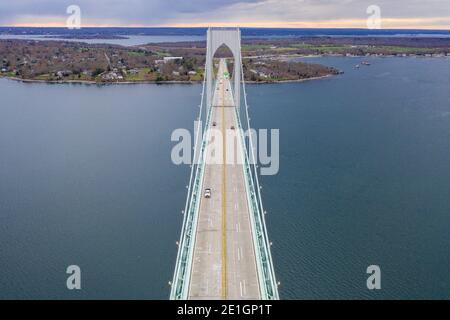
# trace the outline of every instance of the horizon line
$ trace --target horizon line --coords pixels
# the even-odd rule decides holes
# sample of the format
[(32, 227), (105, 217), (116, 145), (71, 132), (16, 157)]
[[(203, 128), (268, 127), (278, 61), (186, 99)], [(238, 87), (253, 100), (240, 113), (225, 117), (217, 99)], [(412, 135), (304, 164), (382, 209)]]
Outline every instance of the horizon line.
[[(315, 30), (313, 29), (322, 30), (343, 30), (347, 29), (354, 30), (365, 30), (371, 32), (394, 31), (398, 30), (429, 31), (446, 31), (450, 32), (450, 28), (421, 28), (403, 27), (391, 28), (371, 29), (360, 27), (339, 27), (341, 26), (333, 27), (286, 27), (276, 26), (272, 27), (268, 26), (241, 26), (237, 25), (235, 26), (241, 29), (272, 29), (287, 30), (285, 29), (294, 30)], [(182, 26), (174, 25), (166, 26), (168, 25), (154, 26), (142, 26), (130, 25), (126, 26), (106, 25), (88, 25), (76, 30), (97, 28), (100, 29), (116, 28), (131, 29), (198, 29), (207, 29), (211, 27), (221, 27), (220, 25), (202, 26)], [(30, 28), (62, 29), (74, 30), (69, 29), (64, 25), (0, 25), (0, 28)]]

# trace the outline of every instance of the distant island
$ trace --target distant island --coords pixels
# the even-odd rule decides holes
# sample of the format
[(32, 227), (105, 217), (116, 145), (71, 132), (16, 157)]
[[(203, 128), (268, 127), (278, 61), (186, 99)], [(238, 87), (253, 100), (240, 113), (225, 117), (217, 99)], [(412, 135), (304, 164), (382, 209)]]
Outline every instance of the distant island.
[[(48, 41), (44, 40), (0, 40), (0, 76), (25, 81), (68, 82), (104, 83), (177, 82), (198, 82), (203, 80), (206, 49), (204, 41), (194, 42), (165, 43), (151, 44), (130, 47), (102, 44), (89, 44), (81, 42), (57, 41)], [(255, 38), (243, 40), (243, 59), (244, 73), (246, 81), (260, 83), (268, 83), (290, 81), (299, 81), (327, 77), (342, 73), (333, 67), (301, 62), (293, 58), (314, 55), (355, 56), (365, 57), (370, 56), (413, 56), (450, 57), (450, 38), (388, 37), (346, 37), (301, 37), (274, 39)], [(92, 34), (72, 36), (65, 35), (66, 39), (78, 38), (91, 40), (99, 35)], [(217, 57), (226, 57), (230, 54), (225, 47), (217, 52)], [(108, 34), (112, 39), (121, 39), (125, 36)], [(46, 37), (58, 37), (47, 33)]]
[(53, 39), (74, 40), (83, 40), (102, 39), (112, 39), (116, 40), (123, 39), (128, 39), (128, 37), (126, 36), (112, 35), (91, 34), (80, 35), (62, 34), (64, 35), (46, 35), (42, 36), (44, 40), (45, 39)]

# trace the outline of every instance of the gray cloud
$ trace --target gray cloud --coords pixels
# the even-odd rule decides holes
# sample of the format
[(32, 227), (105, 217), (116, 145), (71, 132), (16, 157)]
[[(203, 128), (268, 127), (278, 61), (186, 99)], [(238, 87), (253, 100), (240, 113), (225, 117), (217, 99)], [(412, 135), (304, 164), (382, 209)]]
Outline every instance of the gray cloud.
[(238, 3), (254, 3), (264, 1), (262, 0), (193, 0), (189, 1), (173, 0), (94, 0), (16, 0), (12, 1), (6, 0), (0, 0), (0, 24), (7, 22), (11, 23), (20, 16), (58, 16), (64, 18), (66, 8), (70, 5), (74, 4), (80, 6), (84, 15), (91, 20), (101, 19), (113, 20), (123, 23), (139, 24), (140, 23), (162, 23), (169, 19), (173, 19), (180, 15), (189, 14), (206, 13), (212, 11)]
[(219, 23), (234, 22), (242, 24), (255, 21), (313, 21), (355, 19), (363, 19), (367, 17), (366, 8), (373, 4), (380, 6), (384, 17), (399, 18), (425, 18), (450, 17), (450, 0), (298, 0), (154, 0), (19, 0), (0, 0), (0, 25), (14, 24), (35, 17), (39, 22), (49, 17), (55, 17), (63, 22), (66, 17), (65, 10), (70, 4), (76, 4), (81, 7), (84, 19), (92, 24), (105, 22), (118, 25), (152, 25), (184, 23), (215, 22)]

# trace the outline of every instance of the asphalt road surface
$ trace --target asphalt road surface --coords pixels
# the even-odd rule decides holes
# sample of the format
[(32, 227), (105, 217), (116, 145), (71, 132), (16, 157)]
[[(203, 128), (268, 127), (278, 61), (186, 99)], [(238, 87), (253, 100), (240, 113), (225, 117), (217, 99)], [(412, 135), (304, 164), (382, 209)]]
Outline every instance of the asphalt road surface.
[(255, 252), (252, 239), (252, 233), (243, 168), (242, 140), (232, 137), (239, 132), (231, 128), (238, 128), (235, 106), (226, 61), (222, 59), (219, 66), (212, 113), (212, 120), (215, 124), (208, 133), (207, 138), (209, 142), (206, 152), (206, 165), (203, 184), (203, 192), (208, 188), (212, 190), (210, 199), (202, 198), (199, 215), (194, 253), (194, 258), (189, 287), (189, 299), (196, 300), (260, 300), (260, 296), (256, 264)]

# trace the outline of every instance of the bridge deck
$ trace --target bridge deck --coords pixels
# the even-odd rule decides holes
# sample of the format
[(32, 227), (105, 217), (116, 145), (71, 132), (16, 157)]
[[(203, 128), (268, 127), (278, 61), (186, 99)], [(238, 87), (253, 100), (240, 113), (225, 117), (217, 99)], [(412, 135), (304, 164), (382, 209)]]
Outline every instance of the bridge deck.
[[(196, 300), (217, 300), (221, 299), (236, 300), (261, 299), (258, 280), (255, 251), (252, 238), (252, 233), (242, 161), (243, 156), (241, 140), (237, 139), (237, 144), (225, 140), (225, 144), (221, 146), (223, 154), (219, 155), (219, 161), (223, 161), (223, 156), (230, 156), (233, 152), (240, 161), (228, 164), (212, 164), (212, 159), (218, 155), (213, 151), (215, 144), (209, 144), (206, 151), (207, 159), (203, 184), (203, 191), (207, 188), (212, 189), (212, 197), (208, 199), (202, 198), (200, 207), (193, 262), (189, 287), (189, 299)], [(237, 129), (236, 109), (227, 70), (226, 61), (221, 59), (219, 69), (215, 92), (211, 121), (217, 123), (208, 134), (208, 141), (216, 141), (220, 139), (217, 132), (223, 134), (233, 126)]]

